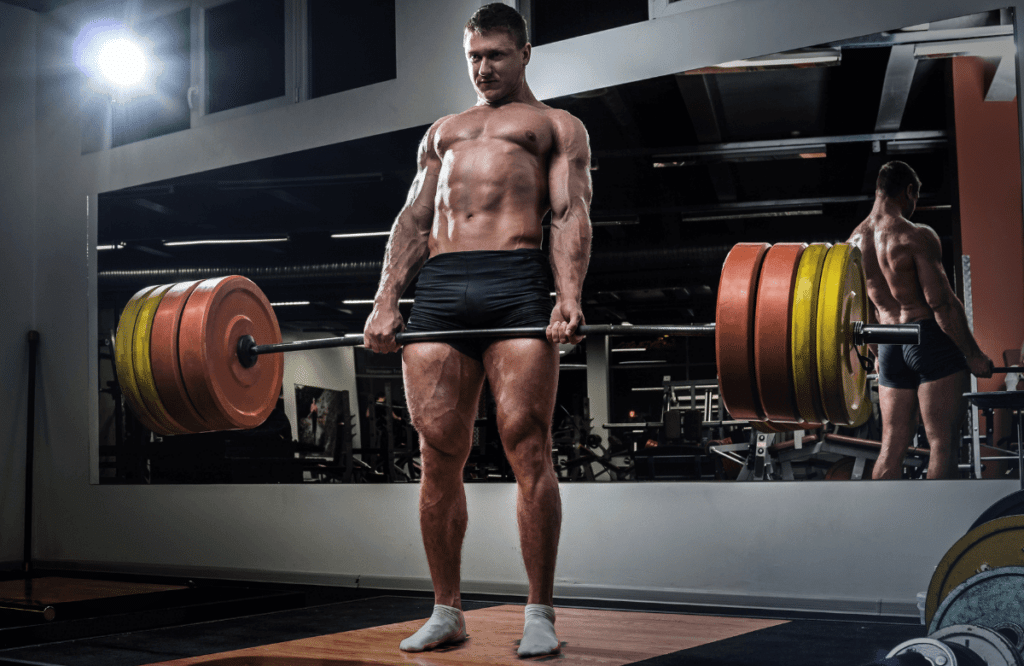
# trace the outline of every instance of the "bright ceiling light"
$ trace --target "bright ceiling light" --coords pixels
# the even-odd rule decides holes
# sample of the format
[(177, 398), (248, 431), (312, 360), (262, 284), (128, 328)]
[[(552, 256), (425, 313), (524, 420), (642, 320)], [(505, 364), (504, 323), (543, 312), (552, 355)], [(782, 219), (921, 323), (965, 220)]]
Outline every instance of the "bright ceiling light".
[(97, 59), (100, 71), (110, 82), (120, 87), (133, 86), (139, 84), (144, 78), (147, 68), (146, 58), (143, 51), (136, 43), (125, 38), (113, 38), (103, 43), (98, 52)]
[(119, 99), (151, 92), (158, 63), (150, 62), (146, 41), (122, 24), (111, 20), (93, 21), (84, 27), (74, 42), (73, 49), (75, 65), (88, 77), (92, 86), (110, 93)]

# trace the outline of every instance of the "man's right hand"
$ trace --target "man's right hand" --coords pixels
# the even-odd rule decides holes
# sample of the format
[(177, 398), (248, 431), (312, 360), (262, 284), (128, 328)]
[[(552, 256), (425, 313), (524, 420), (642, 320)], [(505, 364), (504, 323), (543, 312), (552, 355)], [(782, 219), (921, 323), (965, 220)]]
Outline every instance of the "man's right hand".
[(971, 373), (980, 378), (990, 378), (993, 374), (993, 369), (994, 365), (992, 360), (984, 353), (980, 353), (979, 355), (968, 357), (967, 362)]
[(397, 307), (387, 307), (375, 305), (364, 327), (364, 345), (377, 353), (390, 353), (398, 351), (399, 347), (395, 338), (395, 334), (404, 330), (404, 322)]

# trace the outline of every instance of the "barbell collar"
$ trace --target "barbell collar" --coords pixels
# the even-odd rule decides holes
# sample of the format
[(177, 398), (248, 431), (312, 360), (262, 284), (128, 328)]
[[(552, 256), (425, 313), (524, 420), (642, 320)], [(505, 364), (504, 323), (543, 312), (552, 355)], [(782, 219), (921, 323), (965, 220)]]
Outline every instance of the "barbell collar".
[(876, 324), (866, 324), (862, 322), (853, 322), (854, 343), (858, 345), (871, 343), (876, 344), (908, 344), (915, 345), (920, 344), (920, 324), (898, 324), (894, 325)]
[[(364, 344), (363, 334), (348, 334), (343, 336), (291, 342), (257, 345), (251, 335), (240, 337), (238, 344), (238, 357), (244, 367), (249, 368), (255, 365), (256, 359), (261, 354), (356, 346)], [(396, 334), (396, 342), (400, 345), (415, 343), (480, 338), (543, 338), (546, 334), (546, 327), (523, 327), (517, 328), (477, 329), (442, 331), (404, 332)], [(676, 325), (585, 325), (578, 328), (580, 335), (609, 335), (654, 337), (661, 336), (697, 336), (706, 337), (715, 335), (715, 323), (706, 324)], [(919, 344), (920, 326), (916, 324), (888, 325), (854, 322), (854, 335), (856, 344), (872, 343), (895, 344)]]

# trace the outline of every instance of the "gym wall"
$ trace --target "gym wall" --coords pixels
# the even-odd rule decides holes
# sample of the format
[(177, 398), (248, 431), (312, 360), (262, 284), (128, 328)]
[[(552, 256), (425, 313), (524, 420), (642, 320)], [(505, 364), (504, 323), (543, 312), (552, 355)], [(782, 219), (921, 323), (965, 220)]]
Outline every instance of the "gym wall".
[[(43, 17), (0, 5), (0, 35), (13, 37), (0, 42), (0, 128), (5, 160), (16, 176), (0, 178), (5, 242), (0, 270), (8, 313), (0, 327), (5, 382), (20, 385), (26, 375), (24, 333), (32, 326), (42, 334), (37, 436), (34, 556), (41, 566), (217, 576), (427, 589), (430, 584), (419, 541), (415, 486), (99, 486), (89, 477), (98, 431), (95, 244), (97, 193), (428, 123), (474, 103), (461, 51), (462, 20), (481, 4), (478, 0), (401, 0), (397, 7), (398, 79), (82, 156), (75, 71), (70, 67), (70, 28), (95, 2), (76, 2)], [(876, 484), (600, 484), (563, 486), (564, 522), (556, 595), (914, 613), (914, 594), (926, 588), (932, 566), (987, 505), (1014, 489), (1015, 482), (962, 482)], [(536, 48), (528, 71), (534, 91), (543, 98), (999, 7), (998, 2), (947, 0), (808, 2), (801, 0), (737, 0)], [(514, 486), (483, 483), (469, 487), (470, 526), (463, 558), (468, 591), (518, 592), (525, 588), (513, 518)], [(2, 432), (0, 561), (17, 564), (20, 554), (24, 398), (0, 402)], [(37, 80), (19, 84), (18, 71), (35, 67)], [(12, 228), (12, 210), (31, 223)]]

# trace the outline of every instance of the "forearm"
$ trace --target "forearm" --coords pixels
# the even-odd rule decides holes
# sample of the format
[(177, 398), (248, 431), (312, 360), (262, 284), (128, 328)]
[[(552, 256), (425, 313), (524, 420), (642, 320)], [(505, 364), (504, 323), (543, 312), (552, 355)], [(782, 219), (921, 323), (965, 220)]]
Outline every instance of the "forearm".
[(933, 309), (936, 321), (943, 332), (947, 334), (965, 356), (969, 358), (978, 356), (982, 353), (969, 327), (965, 311), (960, 301), (951, 299), (941, 306)]
[(428, 240), (430, 231), (416, 224), (410, 216), (404, 213), (399, 215), (392, 229), (385, 252), (380, 282), (374, 298), (374, 306), (397, 306), (398, 301), (429, 256)]
[(557, 299), (561, 301), (580, 303), (582, 295), (582, 286), (589, 264), (591, 244), (591, 227), (589, 217), (584, 206), (580, 209), (568, 211), (561, 220), (552, 220), (550, 239), (550, 257)]

